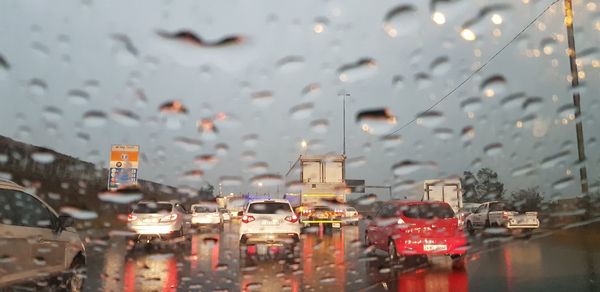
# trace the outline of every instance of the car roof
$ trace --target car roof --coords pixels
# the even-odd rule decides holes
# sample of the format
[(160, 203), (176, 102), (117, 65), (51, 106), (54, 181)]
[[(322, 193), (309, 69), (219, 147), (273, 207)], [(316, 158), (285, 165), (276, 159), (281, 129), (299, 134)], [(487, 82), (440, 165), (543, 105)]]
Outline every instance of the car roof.
[(289, 201), (285, 199), (256, 199), (258, 200), (253, 200), (249, 202), (249, 204), (254, 203), (269, 202), (284, 203), (288, 203), (289, 205)]

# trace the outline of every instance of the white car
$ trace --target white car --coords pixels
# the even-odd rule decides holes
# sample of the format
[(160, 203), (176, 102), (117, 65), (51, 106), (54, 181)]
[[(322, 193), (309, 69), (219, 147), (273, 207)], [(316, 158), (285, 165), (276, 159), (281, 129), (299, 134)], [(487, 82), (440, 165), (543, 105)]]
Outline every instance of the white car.
[(0, 179), (0, 288), (21, 283), (49, 278), (56, 278), (60, 280), (60, 285), (65, 287), (67, 291), (82, 291), (85, 276), (81, 270), (85, 267), (86, 261), (85, 248), (76, 231), (72, 226), (73, 218), (66, 215), (58, 215), (51, 207), (34, 195), (27, 193), (24, 188), (8, 180)]
[(344, 211), (344, 214), (342, 220), (345, 224), (358, 225), (358, 223), (360, 219), (360, 215), (358, 211), (355, 208), (351, 207), (346, 207)]
[(174, 201), (161, 201), (157, 202), (147, 201), (139, 201), (128, 216), (128, 227), (138, 235), (137, 238), (138, 241), (145, 237), (149, 240), (156, 237), (162, 239), (169, 239), (184, 236), (189, 229), (190, 222), (188, 213), (181, 203)]
[(529, 232), (540, 227), (540, 223), (537, 217), (537, 212), (527, 212), (521, 213), (514, 211), (512, 207), (504, 203), (496, 201), (482, 203), (472, 214), (466, 217), (465, 222), (466, 228), (469, 233), (474, 233), (476, 229), (495, 228), (505, 228), (509, 230), (521, 230)]
[(287, 200), (279, 199), (269, 199), (267, 200), (261, 200), (251, 201), (243, 212), (240, 228), (240, 245), (259, 243), (279, 243), (298, 242), (301, 229), (298, 216), (294, 213), (290, 204)]
[(197, 226), (216, 226), (220, 227), (222, 223), (221, 213), (218, 210), (218, 206), (214, 205), (202, 204), (195, 204), (191, 206), (192, 216), (192, 225)]
[(231, 216), (228, 210), (224, 208), (220, 208), (219, 211), (221, 214), (221, 215), (223, 222), (227, 222), (231, 221)]

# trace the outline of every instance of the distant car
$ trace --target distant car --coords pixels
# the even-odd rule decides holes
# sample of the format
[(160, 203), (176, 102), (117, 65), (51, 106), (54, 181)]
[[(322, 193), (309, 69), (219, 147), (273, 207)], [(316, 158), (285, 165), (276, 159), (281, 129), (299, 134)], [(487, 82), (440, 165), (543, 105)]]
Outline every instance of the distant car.
[(73, 226), (73, 218), (66, 215), (59, 215), (48, 205), (36, 196), (26, 192), (24, 188), (8, 180), (0, 179), (0, 290), (4, 291), (1, 287), (48, 278), (58, 278), (67, 291), (82, 291), (85, 277), (83, 270), (86, 264), (86, 254), (84, 246)]
[(360, 219), (360, 215), (358, 211), (355, 208), (351, 207), (346, 207), (344, 210), (344, 214), (342, 219), (344, 223), (345, 224), (358, 225), (358, 223)]
[(299, 241), (299, 237), (301, 230), (301, 226), (298, 221), (299, 219), (293, 210), (290, 204), (287, 200), (277, 199), (271, 199), (267, 200), (261, 200), (251, 201), (247, 206), (243, 213), (240, 228), (240, 245), (244, 245), (254, 243), (294, 243)]
[(457, 219), (458, 217), (459, 227), (464, 228), (466, 218), (475, 211), (480, 204), (478, 203), (463, 203), (463, 207), (459, 209), (459, 210), (456, 214)]
[(365, 239), (367, 245), (372, 245), (376, 248), (387, 252), (391, 262), (397, 262), (400, 258), (409, 259), (416, 256), (433, 255), (449, 255), (453, 260), (453, 268), (464, 268), (464, 256), (467, 250), (467, 239), (465, 233), (458, 228), (458, 220), (449, 204), (444, 202), (416, 201), (389, 201), (388, 203), (380, 207), (375, 217), (370, 219), (366, 230)]
[(145, 237), (148, 241), (155, 238), (164, 239), (171, 239), (184, 236), (189, 229), (190, 222), (188, 213), (181, 203), (174, 201), (161, 201), (157, 202), (149, 201), (142, 201), (137, 203), (128, 217), (128, 227), (137, 234), (137, 242)]
[(218, 209), (218, 205), (199, 204), (195, 204), (191, 206), (192, 214), (192, 226), (203, 226), (218, 227), (220, 228), (223, 221), (221, 214)]
[(221, 215), (223, 222), (229, 222), (231, 220), (231, 216), (228, 210), (224, 208), (220, 208), (219, 211), (219, 212)]
[(521, 214), (515, 211), (512, 206), (498, 201), (484, 202), (471, 214), (465, 219), (466, 228), (470, 233), (474, 233), (476, 229), (483, 229), (491, 227), (504, 228), (511, 230), (518, 229), (528, 231), (539, 228), (540, 223), (537, 217), (537, 212), (525, 212)]

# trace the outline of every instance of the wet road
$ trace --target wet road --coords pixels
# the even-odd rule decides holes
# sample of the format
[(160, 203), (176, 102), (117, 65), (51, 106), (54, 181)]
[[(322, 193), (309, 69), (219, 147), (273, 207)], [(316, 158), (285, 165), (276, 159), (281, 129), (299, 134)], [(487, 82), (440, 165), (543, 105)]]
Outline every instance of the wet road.
[(329, 234), (310, 234), (302, 238), (296, 251), (292, 252), (282, 247), (256, 246), (240, 250), (238, 244), (237, 223), (226, 224), (222, 231), (203, 231), (192, 236), (190, 240), (149, 251), (141, 248), (128, 252), (128, 242), (122, 237), (115, 236), (106, 241), (98, 241), (88, 247), (89, 260), (87, 290), (92, 291), (470, 291), (600, 291), (600, 223), (584, 227), (536, 235), (530, 240), (501, 237), (477, 237), (473, 239), (466, 270), (461, 271), (453, 270), (448, 259), (436, 258), (432, 264), (425, 266), (412, 266), (401, 268), (390, 268), (384, 257), (366, 257), (361, 241), (362, 228), (355, 226), (344, 227), (342, 231)]

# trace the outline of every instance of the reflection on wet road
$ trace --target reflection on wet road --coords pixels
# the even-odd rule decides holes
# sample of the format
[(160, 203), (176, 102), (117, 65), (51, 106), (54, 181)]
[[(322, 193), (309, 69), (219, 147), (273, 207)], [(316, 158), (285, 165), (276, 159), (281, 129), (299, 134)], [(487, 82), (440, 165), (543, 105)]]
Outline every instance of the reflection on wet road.
[(111, 238), (108, 245), (97, 245), (89, 248), (88, 290), (115, 291), (337, 291), (527, 291), (546, 289), (553, 291), (560, 287), (577, 287), (576, 291), (597, 291), (600, 262), (597, 244), (593, 245), (597, 232), (582, 230), (563, 230), (553, 235), (530, 240), (515, 240), (486, 246), (479, 240), (474, 241), (466, 270), (453, 270), (448, 259), (433, 259), (434, 264), (424, 267), (390, 268), (384, 257), (366, 257), (360, 240), (362, 229), (357, 226), (344, 227), (342, 231), (329, 234), (310, 234), (304, 237), (296, 247), (258, 245), (240, 249), (238, 244), (237, 223), (226, 224), (222, 231), (203, 231), (191, 236), (191, 240), (156, 249), (140, 247), (128, 252), (126, 239), (119, 237)]

